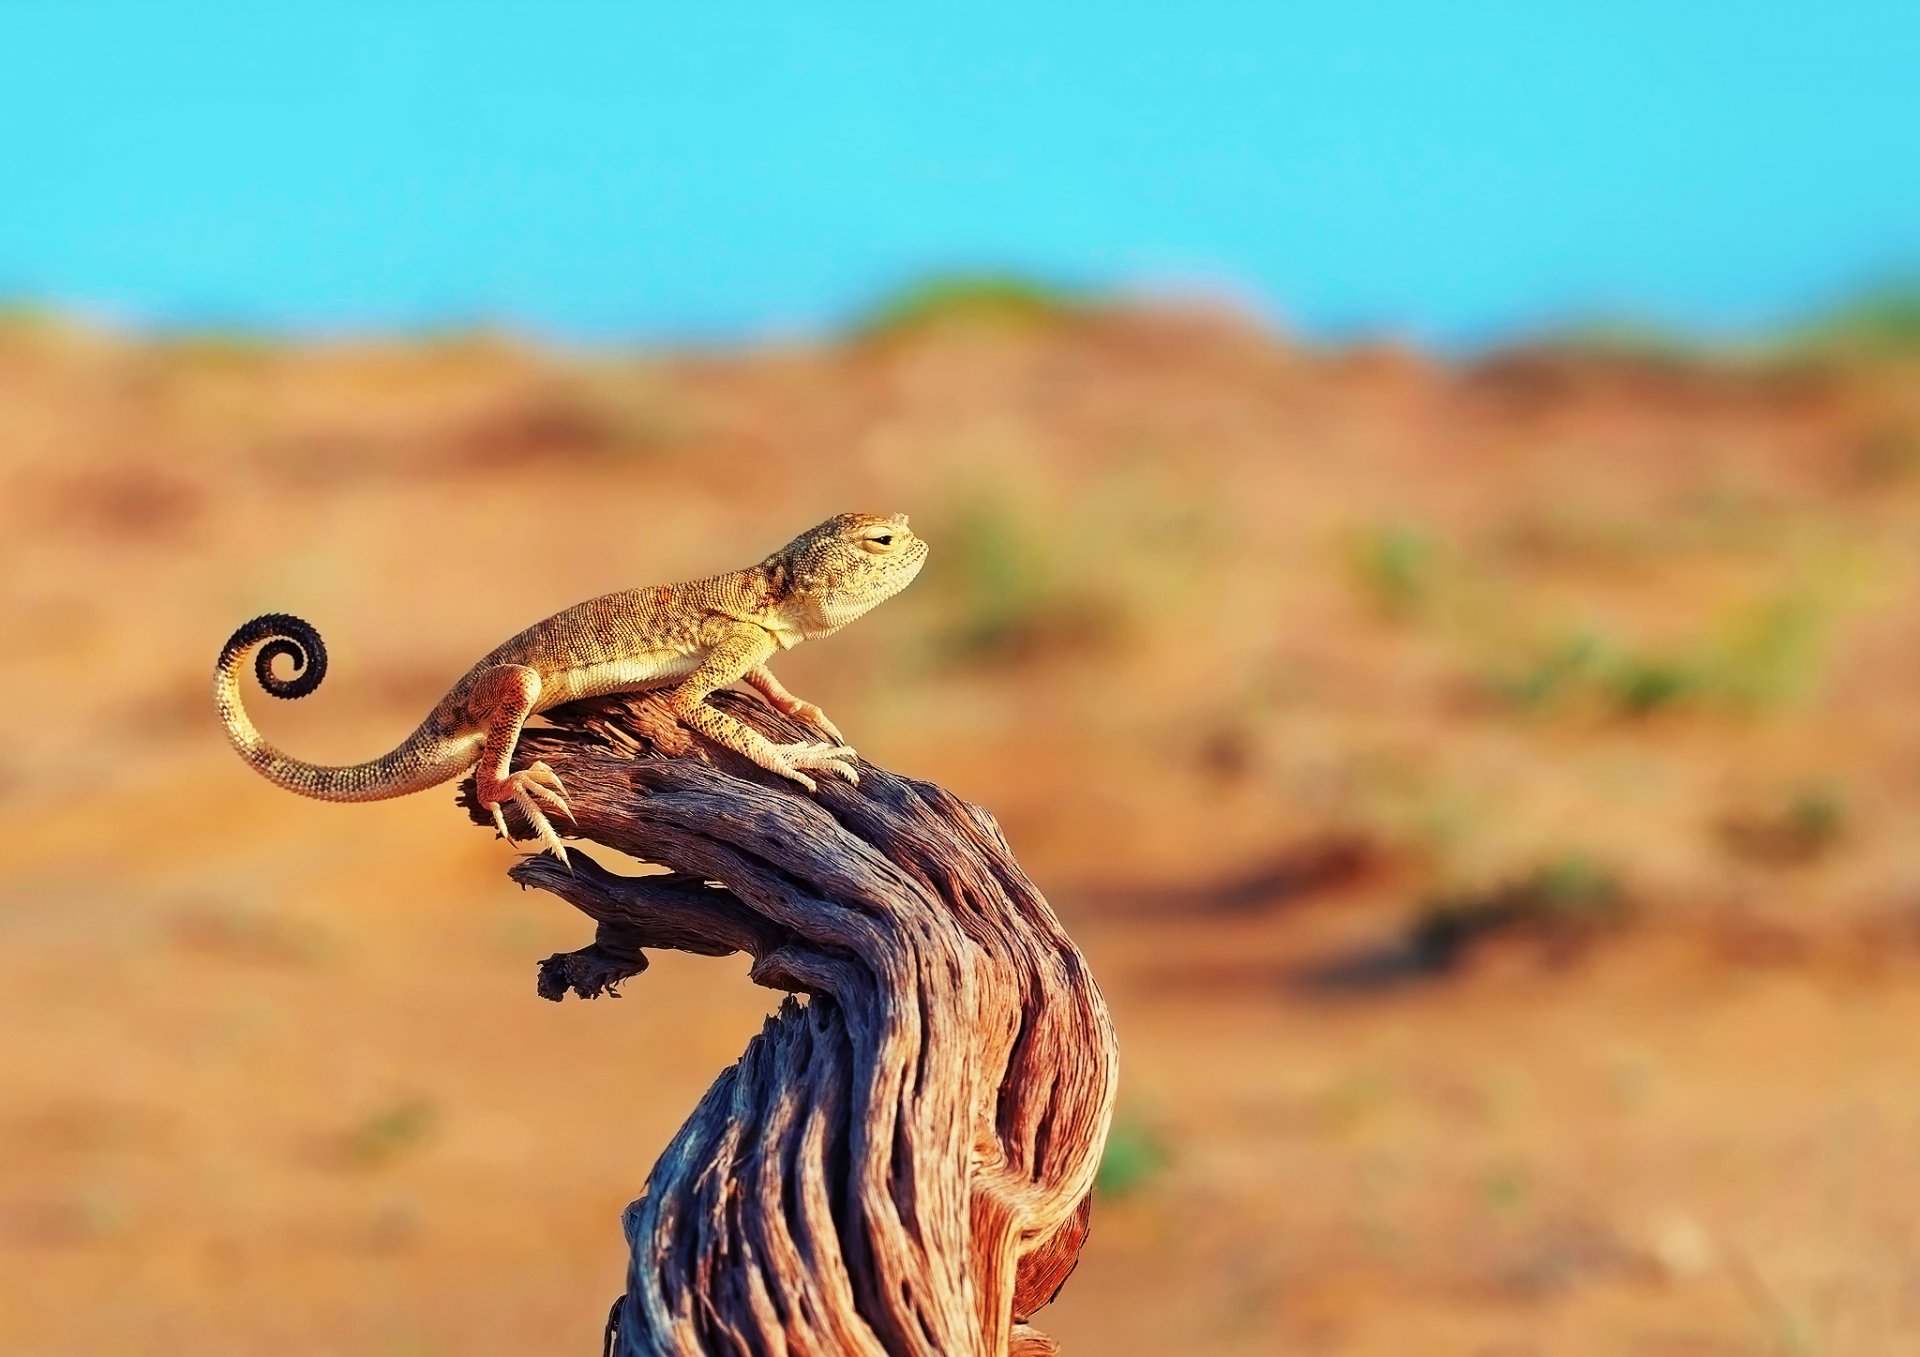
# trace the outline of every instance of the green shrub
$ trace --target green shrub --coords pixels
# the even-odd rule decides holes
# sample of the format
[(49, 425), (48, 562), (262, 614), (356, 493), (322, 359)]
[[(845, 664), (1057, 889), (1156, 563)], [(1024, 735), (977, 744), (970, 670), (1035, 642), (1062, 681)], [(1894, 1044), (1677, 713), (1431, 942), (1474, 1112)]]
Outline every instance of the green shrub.
[(1549, 943), (1577, 942), (1626, 919), (1629, 901), (1624, 884), (1613, 871), (1586, 855), (1570, 854), (1545, 861), (1513, 878), (1487, 888), (1441, 896), (1426, 903), (1408, 923), (1405, 942), (1410, 961), (1421, 971), (1444, 972), (1453, 968), (1477, 942), (1497, 934), (1523, 932)]
[(1586, 704), (1604, 714), (1621, 719), (1643, 719), (1678, 709), (1704, 709), (1744, 716), (1776, 707), (1800, 697), (1815, 678), (1826, 621), (1822, 611), (1804, 600), (1791, 597), (1768, 600), (1735, 615), (1719, 634), (1689, 646), (1667, 649), (1621, 647), (1591, 632), (1575, 632), (1548, 641), (1532, 656), (1510, 670), (1495, 670), (1483, 680), (1487, 691), (1505, 704), (1525, 711)]
[(1847, 357), (1907, 357), (1920, 355), (1920, 275), (1890, 279), (1868, 287), (1791, 332), (1787, 346), (1798, 351)]
[(1142, 1122), (1121, 1116), (1112, 1124), (1095, 1181), (1095, 1190), (1103, 1196), (1116, 1199), (1134, 1195), (1143, 1190), (1164, 1171), (1170, 1155), (1163, 1140)]
[(1429, 610), (1435, 595), (1438, 552), (1430, 536), (1407, 525), (1393, 524), (1376, 526), (1363, 531), (1352, 544), (1348, 559), (1350, 571), (1361, 593), (1381, 616), (1397, 621), (1407, 621)]
[(1702, 675), (1686, 661), (1676, 657), (1653, 655), (1626, 655), (1603, 670), (1602, 684), (1609, 706), (1615, 713), (1630, 717), (1648, 716), (1699, 696), (1705, 686)]
[(1846, 838), (1849, 816), (1845, 800), (1833, 787), (1805, 786), (1795, 789), (1773, 806), (1728, 816), (1717, 826), (1722, 844), (1732, 854), (1758, 863), (1781, 867), (1805, 865), (1828, 856)]
[(281, 347), (277, 340), (266, 334), (241, 328), (211, 327), (175, 331), (156, 337), (152, 342), (154, 349), (170, 359), (213, 368), (243, 368), (255, 365), (274, 355)]
[(343, 1144), (344, 1156), (349, 1163), (366, 1168), (379, 1167), (428, 1142), (438, 1128), (438, 1109), (427, 1099), (415, 1097), (399, 1100), (373, 1113), (347, 1133)]
[(942, 274), (910, 285), (876, 304), (852, 326), (857, 338), (885, 338), (958, 325), (985, 328), (1023, 328), (1054, 322), (1083, 308), (1085, 300), (1079, 293), (1012, 273)]
[(977, 504), (940, 533), (945, 559), (941, 576), (953, 613), (950, 623), (937, 637), (936, 648), (946, 657), (963, 661), (1021, 661), (1043, 656), (1097, 651), (1114, 645), (1124, 627), (1118, 598), (1076, 578), (1068, 566), (1072, 547), (999, 500)]
[(1530, 710), (1549, 706), (1563, 699), (1570, 690), (1590, 680), (1605, 656), (1605, 646), (1598, 636), (1585, 632), (1574, 634), (1552, 643), (1535, 659), (1514, 673), (1493, 676), (1488, 683), (1498, 698), (1511, 705)]

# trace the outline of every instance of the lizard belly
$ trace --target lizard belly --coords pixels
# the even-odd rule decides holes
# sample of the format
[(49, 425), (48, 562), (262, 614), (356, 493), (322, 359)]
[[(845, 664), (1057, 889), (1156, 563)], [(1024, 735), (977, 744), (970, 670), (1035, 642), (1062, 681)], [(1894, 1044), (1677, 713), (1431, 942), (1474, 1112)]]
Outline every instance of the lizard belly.
[(661, 651), (583, 666), (543, 677), (538, 708), (542, 710), (568, 702), (615, 693), (643, 690), (668, 685), (689, 674), (699, 663), (699, 655)]

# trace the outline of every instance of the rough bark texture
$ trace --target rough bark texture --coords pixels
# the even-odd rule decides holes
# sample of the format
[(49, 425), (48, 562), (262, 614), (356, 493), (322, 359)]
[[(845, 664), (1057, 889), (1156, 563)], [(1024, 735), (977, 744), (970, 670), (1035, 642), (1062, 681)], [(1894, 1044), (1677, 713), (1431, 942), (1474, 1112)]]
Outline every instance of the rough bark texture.
[[(548, 855), (521, 860), (511, 876), (561, 896), (598, 922), (594, 944), (541, 963), (540, 994), (599, 996), (645, 968), (645, 947), (752, 955), (755, 982), (795, 993), (712, 1087), (659, 1160), (623, 1221), (632, 1253), (627, 1291), (610, 1316), (610, 1348), (618, 1354), (924, 1354), (928, 1357), (1053, 1353), (1056, 1345), (1026, 1322), (1065, 1282), (1087, 1233), (1092, 1182), (1110, 1120), (1117, 1056), (1109, 1016), (1085, 963), (987, 815), (937, 787), (863, 764), (857, 788), (825, 776), (815, 796), (691, 739), (653, 698), (630, 696), (583, 703), (548, 714), (555, 728), (524, 732), (519, 760), (544, 759), (564, 780), (581, 836), (671, 869), (669, 875), (619, 876), (575, 849), (573, 874)], [(714, 700), (776, 741), (818, 738), (752, 698), (724, 693)]]

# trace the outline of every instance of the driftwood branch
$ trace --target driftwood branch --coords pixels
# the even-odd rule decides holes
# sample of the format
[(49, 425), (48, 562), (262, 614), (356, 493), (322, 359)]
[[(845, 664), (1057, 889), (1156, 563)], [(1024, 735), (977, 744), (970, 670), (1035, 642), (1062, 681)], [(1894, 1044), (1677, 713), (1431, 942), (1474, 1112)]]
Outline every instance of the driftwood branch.
[[(1065, 1282), (1087, 1233), (1092, 1182), (1112, 1110), (1116, 1054), (1109, 1016), (1084, 961), (988, 816), (938, 787), (863, 764), (857, 788), (827, 777), (814, 796), (690, 738), (654, 699), (629, 695), (550, 712), (553, 728), (524, 732), (520, 758), (545, 760), (565, 781), (580, 836), (670, 869), (667, 875), (616, 875), (574, 849), (572, 872), (548, 855), (521, 860), (510, 875), (566, 899), (598, 924), (592, 945), (541, 963), (541, 995), (597, 997), (645, 969), (645, 948), (753, 956), (752, 980), (793, 994), (707, 1094), (657, 1163), (623, 1219), (632, 1255), (627, 1290), (608, 1321), (611, 1350), (619, 1354), (923, 1354), (927, 1357), (1053, 1353), (1055, 1344), (1026, 1322)], [(777, 741), (818, 738), (745, 694), (715, 699)], [(468, 782), (462, 800), (482, 823)]]

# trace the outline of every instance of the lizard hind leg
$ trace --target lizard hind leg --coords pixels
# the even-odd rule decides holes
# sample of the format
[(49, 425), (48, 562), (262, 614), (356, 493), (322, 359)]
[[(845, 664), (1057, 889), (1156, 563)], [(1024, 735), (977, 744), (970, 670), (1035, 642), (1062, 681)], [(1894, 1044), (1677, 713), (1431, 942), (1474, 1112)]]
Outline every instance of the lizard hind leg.
[(561, 780), (544, 762), (537, 761), (520, 770), (511, 772), (511, 763), (524, 722), (533, 711), (542, 685), (537, 671), (525, 665), (500, 665), (478, 674), (468, 696), (469, 715), (485, 731), (485, 740), (475, 771), (478, 801), (490, 811), (501, 836), (511, 842), (502, 807), (509, 799), (518, 807), (539, 841), (569, 867), (567, 851), (547, 816), (553, 812), (574, 820)]

